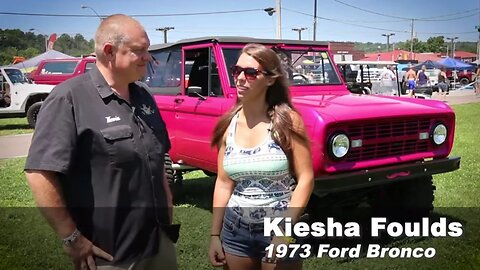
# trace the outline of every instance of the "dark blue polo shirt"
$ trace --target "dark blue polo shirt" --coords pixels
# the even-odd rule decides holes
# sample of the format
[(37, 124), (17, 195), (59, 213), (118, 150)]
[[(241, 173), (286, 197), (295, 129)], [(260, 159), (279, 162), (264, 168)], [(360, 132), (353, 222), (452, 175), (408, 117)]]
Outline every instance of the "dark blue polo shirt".
[[(144, 85), (138, 82), (129, 85), (130, 97), (130, 104), (113, 92), (96, 67), (86, 74), (70, 79), (55, 87), (42, 106), (38, 116), (38, 120), (26, 164), (25, 169), (53, 171), (57, 172), (67, 206), (80, 231), (96, 245), (114, 256), (114, 262), (125, 262), (155, 254), (158, 250), (160, 225), (169, 223), (166, 198), (163, 184), (164, 178), (164, 155), (170, 148), (167, 130), (154, 101)], [(97, 258), (97, 264), (106, 264), (103, 260)]]

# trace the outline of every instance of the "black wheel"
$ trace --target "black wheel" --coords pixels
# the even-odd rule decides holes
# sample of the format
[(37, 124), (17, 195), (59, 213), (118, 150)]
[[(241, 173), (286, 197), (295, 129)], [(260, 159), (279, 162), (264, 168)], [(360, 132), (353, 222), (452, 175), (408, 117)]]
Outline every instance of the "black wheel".
[(465, 78), (461, 78), (459, 82), (461, 85), (466, 85), (470, 83), (469, 79), (464, 77)]
[(181, 171), (177, 171), (173, 169), (172, 165), (173, 163), (169, 155), (170, 154), (165, 154), (165, 160), (164, 164), (166, 176), (170, 189), (174, 199), (179, 197), (181, 194), (183, 183), (183, 176)]
[(28, 109), (27, 112), (27, 120), (29, 124), (32, 128), (35, 128), (38, 113), (43, 103), (42, 101), (32, 104)]
[(395, 219), (417, 219), (423, 217), (428, 217), (433, 208), (435, 186), (433, 184), (431, 175), (423, 178), (418, 178), (402, 181), (388, 185), (376, 192), (372, 194), (370, 203), (375, 212), (381, 215)]

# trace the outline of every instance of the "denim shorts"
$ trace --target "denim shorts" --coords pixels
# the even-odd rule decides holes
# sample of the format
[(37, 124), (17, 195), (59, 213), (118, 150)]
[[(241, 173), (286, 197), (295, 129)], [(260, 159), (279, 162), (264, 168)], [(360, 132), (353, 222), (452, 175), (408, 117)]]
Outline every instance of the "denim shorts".
[[(221, 235), (224, 251), (229, 254), (242, 257), (249, 257), (257, 259), (262, 259), (266, 254), (265, 248), (272, 243), (272, 236), (263, 236), (264, 228), (264, 222), (257, 223), (253, 223), (246, 219), (236, 212), (234, 208), (226, 207), (222, 231)], [(296, 255), (295, 258), (288, 259), (288, 261), (300, 259)], [(300, 239), (297, 239), (297, 243), (299, 243)]]

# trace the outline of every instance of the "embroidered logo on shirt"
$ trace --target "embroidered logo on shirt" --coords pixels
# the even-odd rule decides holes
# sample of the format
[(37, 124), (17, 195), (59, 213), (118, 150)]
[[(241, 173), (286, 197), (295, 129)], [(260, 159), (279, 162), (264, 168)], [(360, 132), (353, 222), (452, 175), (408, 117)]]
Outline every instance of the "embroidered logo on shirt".
[(151, 107), (144, 104), (143, 104), (141, 108), (142, 111), (144, 115), (150, 115), (154, 113), (154, 109), (151, 108)]
[(105, 116), (107, 123), (109, 123), (119, 121), (121, 120), (120, 117), (116, 116), (112, 117), (113, 116), (107, 116), (106, 118)]

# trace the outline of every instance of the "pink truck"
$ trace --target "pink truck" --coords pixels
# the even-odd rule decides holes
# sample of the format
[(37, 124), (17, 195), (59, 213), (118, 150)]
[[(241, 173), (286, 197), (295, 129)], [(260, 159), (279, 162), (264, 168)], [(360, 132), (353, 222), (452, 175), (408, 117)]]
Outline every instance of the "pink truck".
[(349, 92), (329, 51), (327, 44), (322, 42), (287, 40), (271, 40), (234, 37), (207, 37), (177, 41), (169, 44), (152, 45), (150, 50), (154, 58), (144, 82), (150, 87), (168, 129), (172, 145), (166, 164), (168, 176), (173, 186), (181, 186), (183, 170), (201, 169), (208, 175), (214, 175), (217, 169), (216, 150), (209, 146), (216, 120), (233, 105), (236, 99), (236, 88), (229, 67), (235, 64), (241, 49), (246, 43), (261, 43), (274, 49), (282, 60), (290, 80), (293, 103), (304, 119), (310, 140), (315, 177), (315, 186), (313, 200), (334, 201), (336, 205), (356, 205), (365, 200), (374, 205), (380, 206), (415, 207), (429, 211), (433, 209), (434, 189), (431, 175), (457, 170), (460, 165), (460, 157), (449, 157), (454, 141), (455, 114), (449, 106), (440, 101), (409, 98), (354, 94)]

